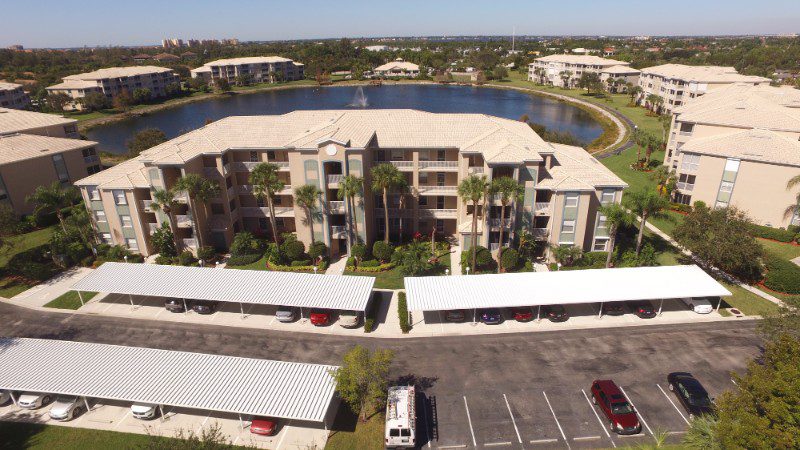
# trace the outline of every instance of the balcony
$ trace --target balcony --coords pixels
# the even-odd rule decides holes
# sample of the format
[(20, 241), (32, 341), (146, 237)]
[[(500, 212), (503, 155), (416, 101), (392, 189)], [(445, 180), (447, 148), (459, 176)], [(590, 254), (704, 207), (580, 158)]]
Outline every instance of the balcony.
[[(255, 167), (264, 162), (237, 161), (229, 163), (229, 169), (236, 171), (252, 171)], [(277, 166), (280, 171), (289, 171), (289, 161), (266, 161)]]
[(549, 229), (545, 228), (533, 228), (531, 232), (531, 233), (536, 240), (547, 240), (549, 233)]
[(148, 223), (148, 230), (150, 235), (154, 234), (157, 230), (159, 227), (157, 223)]
[[(270, 216), (270, 212), (268, 207), (241, 207), (240, 210), (243, 217), (254, 217), (261, 218)], [(294, 207), (274, 207), (275, 211), (276, 217), (294, 217)]]
[[(413, 216), (413, 210), (405, 208), (404, 209), (396, 208), (389, 208), (388, 211), (389, 217), (399, 218), (397, 217), (409, 218)], [(375, 208), (376, 217), (384, 217), (384, 208), (379, 207)]]
[(418, 209), (420, 218), (434, 218), (438, 219), (457, 218), (457, 209)]
[(147, 213), (151, 213), (155, 212), (152, 208), (152, 206), (153, 200), (142, 200), (141, 203), (142, 210)]
[(189, 202), (188, 196), (185, 192), (183, 193), (176, 193), (175, 198), (176, 202), (184, 204), (188, 204)]
[(458, 171), (458, 161), (419, 161), (419, 169), (422, 171), (451, 171), (453, 172)]
[(419, 195), (457, 195), (457, 186), (419, 186), (418, 191)]
[(414, 165), (413, 161), (390, 161), (390, 165), (391, 164), (401, 171), (413, 171), (414, 169)]
[[(490, 219), (488, 220), (489, 224), (490, 227), (494, 229), (499, 229), (501, 226), (501, 219), (497, 218), (498, 219)], [(513, 221), (509, 218), (508, 218), (506, 219), (505, 220), (503, 224), (502, 222), (503, 227), (507, 229), (511, 227)]]
[(345, 239), (347, 236), (347, 227), (343, 225), (334, 225), (336, 226), (331, 226), (331, 238), (336, 239)]
[(329, 188), (338, 188), (339, 183), (341, 182), (345, 175), (341, 174), (332, 174), (327, 176), (327, 183)]
[(96, 155), (90, 155), (88, 156), (84, 156), (84, 160), (85, 164), (94, 164), (99, 163), (99, 157)]
[(175, 216), (176, 218), (176, 226), (179, 228), (191, 228), (192, 226), (192, 219), (191, 214), (188, 214), (184, 215), (179, 215)]
[(482, 166), (472, 166), (468, 167), (468, 173), (471, 175), (482, 175), (484, 172), (484, 167)]
[(183, 238), (182, 241), (184, 247), (189, 248), (196, 249), (198, 246), (197, 240), (194, 238)]
[(207, 178), (211, 178), (214, 179), (218, 178), (222, 178), (222, 174), (217, 167), (203, 167), (203, 176)]
[(534, 214), (537, 216), (546, 216), (551, 215), (552, 204), (549, 202), (536, 202), (534, 205)]
[(334, 214), (344, 214), (345, 212), (345, 206), (344, 201), (329, 201), (328, 204), (328, 209), (329, 213)]
[[(236, 186), (236, 190), (238, 194), (254, 194), (254, 190), (253, 185), (248, 184), (244, 185), (240, 185)], [(275, 194), (282, 195), (292, 195), (292, 185), (284, 185), (284, 188)]]

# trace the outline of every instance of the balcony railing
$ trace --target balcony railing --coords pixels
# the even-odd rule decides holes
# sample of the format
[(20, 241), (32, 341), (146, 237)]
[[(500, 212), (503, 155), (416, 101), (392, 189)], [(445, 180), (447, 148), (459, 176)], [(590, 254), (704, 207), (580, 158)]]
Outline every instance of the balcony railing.
[(531, 234), (533, 235), (534, 239), (541, 240), (546, 240), (549, 234), (549, 229), (545, 228), (533, 228)]
[(418, 209), (420, 217), (446, 218), (457, 218), (457, 209)]
[(333, 225), (335, 226), (331, 226), (331, 237), (335, 239), (344, 238), (348, 237), (347, 236), (347, 227), (343, 225)]
[(414, 165), (413, 161), (390, 161), (390, 164), (394, 165), (397, 168), (402, 171), (409, 171), (413, 170), (414, 166)]
[(152, 206), (153, 200), (143, 200), (141, 201), (142, 209), (144, 212), (151, 213), (155, 211), (152, 208)]
[[(411, 217), (413, 214), (413, 210), (409, 209), (389, 208), (388, 213), (390, 217)], [(378, 207), (375, 210), (375, 214), (379, 217), (384, 217), (384, 208)]]
[[(254, 190), (253, 185), (248, 184), (244, 185), (238, 185), (236, 189), (237, 189), (238, 194), (254, 194)], [(292, 185), (284, 185), (283, 189), (277, 192), (278, 195), (292, 195)]]
[[(245, 161), (237, 161), (229, 163), (229, 165), (231, 170), (240, 171), (252, 171), (255, 167), (264, 161), (255, 162)], [(278, 166), (279, 170), (284, 171), (289, 170), (289, 161), (265, 161)]]
[(337, 185), (341, 182), (345, 175), (341, 174), (331, 174), (327, 176), (327, 181), (329, 185)]
[(184, 247), (191, 248), (197, 248), (198, 244), (197, 245), (197, 240), (194, 238), (185, 238), (181, 240), (184, 246)]
[(437, 170), (441, 171), (448, 170), (454, 171), (458, 170), (458, 161), (419, 161), (419, 166), (420, 170)]
[(176, 218), (176, 223), (177, 227), (182, 228), (191, 228), (192, 226), (192, 218), (191, 214), (188, 214), (184, 215), (177, 215)]
[(231, 187), (227, 188), (227, 193), (228, 199), (233, 199), (236, 195), (236, 187), (232, 185)]
[(535, 215), (545, 216), (546, 215), (550, 215), (551, 213), (551, 203), (549, 202), (536, 202), (534, 205), (534, 211)]
[(484, 167), (482, 166), (471, 166), (469, 167), (468, 168), (468, 173), (471, 174), (475, 174), (479, 175), (484, 173)]
[(490, 226), (494, 228), (498, 228), (502, 226), (501, 225), (505, 228), (510, 228), (512, 223), (512, 222), (511, 218), (505, 219), (505, 221), (501, 223), (501, 219), (497, 218), (495, 219), (489, 219), (488, 221)]
[[(241, 207), (240, 209), (243, 217), (269, 217), (270, 212), (268, 207)], [(275, 207), (275, 211), (276, 217), (292, 217), (294, 214), (294, 207)]]
[(437, 195), (445, 194), (457, 195), (457, 186), (419, 186), (418, 190), (419, 194), (424, 195)]
[(97, 155), (88, 155), (90, 156), (85, 156), (84, 159), (85, 164), (91, 164), (98, 163), (99, 161), (99, 159)]
[(345, 212), (345, 208), (344, 201), (329, 201), (328, 204), (328, 208), (330, 213), (336, 214), (340, 214)]
[(204, 177), (209, 178), (218, 178), (222, 177), (222, 175), (217, 167), (203, 167), (203, 173)]
[(685, 191), (693, 191), (694, 183), (678, 182), (676, 183), (676, 187), (678, 190)]

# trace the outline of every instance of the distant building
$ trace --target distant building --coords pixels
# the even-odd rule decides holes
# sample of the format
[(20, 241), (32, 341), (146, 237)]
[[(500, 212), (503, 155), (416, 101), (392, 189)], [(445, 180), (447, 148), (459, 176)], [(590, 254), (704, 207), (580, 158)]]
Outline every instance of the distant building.
[[(630, 63), (591, 55), (556, 54), (535, 59), (529, 66), (528, 80), (555, 86), (573, 88), (577, 87), (581, 76), (585, 73), (595, 73), (599, 76), (600, 80), (605, 82), (610, 78), (624, 81), (614, 90), (618, 92), (625, 90), (625, 83), (637, 84), (639, 71), (630, 67)], [(567, 82), (565, 76), (567, 71), (570, 75)]]
[(287, 58), (275, 56), (268, 56), (264, 57), (247, 57), (217, 60), (205, 64), (198, 68), (191, 70), (191, 78), (201, 78), (209, 82), (221, 78), (233, 83), (238, 76), (249, 75), (252, 82), (257, 83), (302, 80), (304, 76), (304, 65)]
[(188, 51), (181, 54), (180, 57), (185, 60), (191, 59), (195, 59), (197, 56), (197, 54), (193, 52), (189, 51)]
[(141, 63), (146, 62), (152, 60), (152, 56), (148, 54), (137, 54), (132, 57), (133, 61), (137, 63)]
[(364, 47), (365, 50), (374, 52), (387, 51), (389, 50), (389, 47), (385, 45), (370, 45), (372, 46), (368, 46)]
[(24, 46), (23, 45), (15, 44), (16, 45), (11, 45), (7, 47), (7, 49), (15, 51), (22, 51), (24, 50)]
[(30, 104), (30, 100), (27, 94), (23, 89), (21, 84), (12, 83), (0, 81), (0, 107), (18, 109), (26, 109)]
[(181, 57), (168, 53), (161, 53), (154, 56), (153, 59), (158, 62), (173, 62), (178, 61), (182, 58)]
[(182, 39), (173, 38), (171, 39), (163, 39), (162, 42), (162, 47), (165, 48), (179, 48), (184, 46), (184, 43)]
[(373, 71), (377, 76), (388, 77), (415, 78), (419, 76), (420, 70), (419, 65), (407, 62), (400, 58), (397, 58), (396, 60), (377, 67)]
[(4, 135), (20, 133), (46, 136), (50, 137), (71, 138), (79, 139), (79, 135), (77, 131), (77, 120), (73, 119), (69, 119), (58, 115), (19, 110), (0, 108), (0, 135)]

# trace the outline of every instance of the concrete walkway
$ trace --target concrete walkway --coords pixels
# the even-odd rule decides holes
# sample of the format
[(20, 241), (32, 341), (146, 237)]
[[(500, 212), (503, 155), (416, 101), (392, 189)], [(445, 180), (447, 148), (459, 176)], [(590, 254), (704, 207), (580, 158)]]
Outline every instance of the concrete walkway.
[(345, 270), (348, 257), (343, 255), (339, 260), (334, 262), (330, 264), (326, 270), (325, 275), (343, 275)]
[(93, 271), (93, 269), (80, 267), (68, 270), (9, 299), (9, 302), (23, 306), (30, 307), (41, 307), (70, 290), (69, 288), (75, 283)]
[(460, 263), (462, 251), (460, 246), (452, 246), (451, 249), (450, 259), (451, 265), (450, 272), (451, 270), (451, 275), (462, 275)]

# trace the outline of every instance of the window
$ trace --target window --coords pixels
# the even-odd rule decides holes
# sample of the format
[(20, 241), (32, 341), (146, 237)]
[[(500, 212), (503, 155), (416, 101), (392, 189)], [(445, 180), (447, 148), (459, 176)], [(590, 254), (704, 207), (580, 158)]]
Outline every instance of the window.
[(565, 207), (572, 208), (577, 207), (578, 205), (578, 200), (579, 196), (578, 193), (567, 193), (565, 196)]
[(107, 244), (111, 244), (113, 243), (111, 234), (109, 233), (100, 233), (100, 238), (103, 242)]
[(258, 152), (254, 151), (250, 151), (249, 154), (250, 162), (259, 162), (259, 157)]
[(89, 186), (85, 189), (87, 189), (87, 195), (90, 200), (94, 201), (101, 200), (99, 191), (96, 186)]
[(605, 230), (607, 227), (607, 217), (604, 215), (600, 214), (599, 216), (598, 214), (598, 219), (597, 228)]
[(683, 153), (681, 164), (681, 171), (697, 171), (699, 168), (700, 158), (700, 154), (695, 154)]
[(444, 186), (445, 184), (445, 174), (443, 173), (437, 173), (437, 186)]
[(275, 151), (268, 151), (267, 154), (268, 160), (271, 161), (275, 161), (276, 159), (276, 155)]
[(420, 172), (419, 175), (419, 184), (422, 185), (427, 185), (428, 183), (428, 173), (426, 172)]
[(445, 198), (442, 196), (437, 196), (436, 199), (436, 208), (439, 209), (444, 209), (445, 207)]
[(444, 232), (444, 220), (438, 219), (437, 218), (435, 228), (436, 226), (436, 232), (440, 234), (443, 234)]
[(606, 250), (608, 239), (595, 239), (593, 246), (593, 251), (599, 252), (602, 251), (606, 251)]
[(120, 219), (123, 228), (132, 228), (132, 221), (130, 216), (128, 215), (120, 215)]
[(680, 134), (683, 135), (687, 136), (691, 135), (693, 131), (694, 125), (693, 123), (681, 123), (680, 126)]
[(601, 194), (601, 204), (606, 205), (613, 203), (615, 199), (615, 191), (611, 189), (604, 189)]
[(87, 174), (91, 175), (97, 173), (101, 171), (101, 169), (100, 165), (92, 165), (87, 167)]
[(52, 158), (56, 172), (58, 178), (61, 183), (69, 183), (69, 176), (65, 162), (62, 154), (54, 154)]
[(127, 248), (131, 250), (138, 251), (139, 249), (137, 240), (134, 238), (127, 238), (126, 240), (126, 244)]
[(696, 180), (696, 176), (694, 175), (680, 174), (676, 186), (679, 189), (685, 191), (692, 191)]
[(426, 206), (428, 205), (428, 201), (427, 196), (421, 195), (423, 196), (419, 196), (419, 200), (418, 202), (419, 206)]
[(127, 201), (125, 193), (125, 191), (121, 190), (114, 190), (112, 191), (114, 198), (115, 204), (118, 205), (127, 205)]
[(562, 233), (574, 233), (575, 231), (576, 220), (564, 220), (562, 226)]
[(96, 222), (101, 223), (107, 222), (106, 213), (102, 210), (97, 210), (99, 211), (94, 211), (94, 214)]

